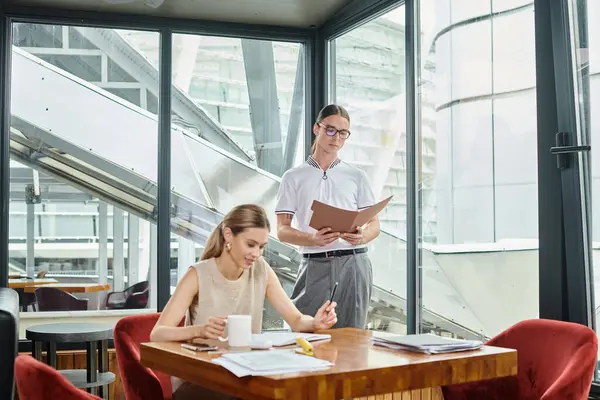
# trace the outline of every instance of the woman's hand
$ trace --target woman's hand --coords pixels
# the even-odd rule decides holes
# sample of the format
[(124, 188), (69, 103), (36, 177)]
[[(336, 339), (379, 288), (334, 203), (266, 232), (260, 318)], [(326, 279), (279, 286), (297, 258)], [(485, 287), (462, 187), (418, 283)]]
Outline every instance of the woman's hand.
[(209, 317), (207, 323), (203, 327), (203, 336), (207, 339), (217, 339), (223, 336), (224, 331), (226, 324), (226, 317)]
[(320, 330), (325, 330), (331, 328), (337, 321), (337, 316), (335, 310), (337, 303), (335, 302), (330, 303), (329, 301), (326, 301), (317, 312), (314, 317), (313, 326), (315, 331)]
[(340, 237), (340, 233), (336, 232), (331, 232), (331, 228), (327, 227), (313, 233), (311, 238), (312, 246), (325, 246), (335, 241)]
[(359, 245), (364, 243), (363, 229), (359, 226), (354, 232), (350, 233), (342, 233), (341, 238), (349, 243), (354, 246)]

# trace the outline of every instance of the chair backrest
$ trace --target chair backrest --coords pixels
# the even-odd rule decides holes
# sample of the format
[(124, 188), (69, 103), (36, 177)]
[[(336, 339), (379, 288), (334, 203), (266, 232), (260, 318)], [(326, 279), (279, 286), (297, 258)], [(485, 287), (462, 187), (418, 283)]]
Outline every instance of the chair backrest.
[(172, 388), (169, 376), (142, 366), (140, 362), (140, 343), (150, 342), (150, 334), (160, 315), (159, 313), (132, 315), (120, 319), (114, 327), (114, 343), (117, 354), (120, 374), (127, 400), (157, 400), (170, 399)]
[(41, 279), (45, 278), (46, 274), (47, 276), (48, 271), (47, 270), (43, 270), (37, 273), (39, 274), (36, 275), (36, 279)]
[(131, 295), (135, 293), (142, 292), (148, 289), (149, 287), (149, 281), (141, 281), (131, 286), (124, 290), (129, 294), (127, 295)]
[(35, 295), (37, 302), (39, 311), (63, 311), (88, 310), (88, 299), (79, 299), (71, 294), (56, 288), (50, 287), (42, 287), (35, 289)]
[(142, 291), (136, 292), (127, 297), (127, 299), (125, 302), (125, 309), (139, 309), (146, 308), (148, 303), (149, 297), (149, 288), (146, 288)]
[(598, 345), (598, 340), (594, 331), (583, 325), (559, 321), (540, 319), (521, 321), (490, 340), (487, 345), (516, 349), (518, 360), (518, 391), (522, 398), (538, 398), (544, 400), (552, 400), (567, 399), (572, 400), (587, 399), (596, 365)]
[(12, 399), (14, 392), (14, 362), (18, 351), (19, 319), (19, 297), (16, 291), (6, 288), (0, 288), (0, 365), (2, 369), (0, 376), (0, 399)]
[(74, 400), (98, 400), (100, 398), (77, 388), (56, 370), (28, 355), (19, 355), (14, 362), (19, 400), (32, 400), (51, 399)]

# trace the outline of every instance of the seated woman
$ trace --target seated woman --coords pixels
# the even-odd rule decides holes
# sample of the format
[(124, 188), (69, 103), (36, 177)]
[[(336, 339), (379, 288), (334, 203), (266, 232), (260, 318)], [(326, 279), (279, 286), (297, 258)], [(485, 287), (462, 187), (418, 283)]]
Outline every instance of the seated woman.
[[(336, 323), (335, 302), (331, 303), (327, 300), (313, 317), (301, 314), (284, 291), (274, 271), (261, 256), (269, 237), (270, 224), (263, 208), (256, 205), (249, 204), (238, 206), (232, 209), (210, 235), (199, 263), (191, 267), (180, 281), (152, 331), (150, 337), (150, 341), (184, 341), (198, 338), (205, 339), (216, 339), (223, 336), (227, 315), (251, 314), (253, 333), (261, 333), (264, 300), (266, 298), (294, 331), (311, 332), (330, 328)], [(173, 400), (189, 398), (227, 398), (204, 388), (173, 378)], [(185, 314), (185, 326), (177, 327)]]

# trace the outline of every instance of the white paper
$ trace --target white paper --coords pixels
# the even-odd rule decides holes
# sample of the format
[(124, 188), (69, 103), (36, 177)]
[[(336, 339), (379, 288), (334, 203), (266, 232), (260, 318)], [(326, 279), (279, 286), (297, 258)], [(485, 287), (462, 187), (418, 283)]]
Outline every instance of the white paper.
[(264, 332), (260, 334), (253, 334), (252, 340), (259, 342), (271, 341), (275, 347), (291, 345), (296, 343), (296, 338), (301, 337), (310, 342), (313, 341), (326, 340), (331, 339), (331, 335), (327, 334), (311, 334), (307, 333), (287, 332)]
[(213, 359), (213, 363), (217, 364), (223, 367), (232, 373), (239, 378), (247, 376), (263, 376), (272, 375), (293, 373), (302, 372), (312, 372), (324, 370), (330, 368), (329, 366), (320, 368), (306, 369), (282, 369), (276, 370), (254, 371), (245, 368), (229, 360), (222, 358)]
[(326, 369), (333, 365), (328, 361), (298, 354), (293, 350), (270, 350), (266, 351), (259, 351), (223, 354), (223, 356), (213, 360), (213, 363), (220, 365), (227, 369), (235, 375), (239, 377), (248, 376), (260, 376), (299, 372), (307, 372), (318, 371)]
[(397, 335), (379, 334), (375, 332), (373, 338), (373, 344), (399, 350), (405, 350), (424, 353), (434, 354), (464, 351), (480, 349), (483, 345), (482, 341), (463, 340), (443, 337), (430, 334), (402, 335)]

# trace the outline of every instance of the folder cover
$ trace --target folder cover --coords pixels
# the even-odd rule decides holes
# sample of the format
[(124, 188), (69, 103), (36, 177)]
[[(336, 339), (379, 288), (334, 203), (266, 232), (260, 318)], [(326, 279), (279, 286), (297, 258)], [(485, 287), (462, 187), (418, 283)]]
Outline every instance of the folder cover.
[(374, 205), (359, 211), (346, 210), (331, 206), (321, 202), (314, 200), (311, 208), (313, 212), (309, 226), (317, 230), (320, 230), (327, 227), (331, 227), (331, 232), (338, 232), (342, 233), (355, 231), (357, 227), (363, 225), (385, 208), (393, 196), (391, 196)]

